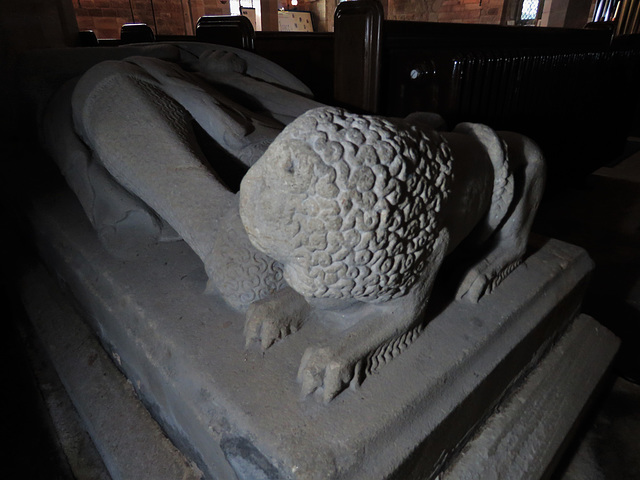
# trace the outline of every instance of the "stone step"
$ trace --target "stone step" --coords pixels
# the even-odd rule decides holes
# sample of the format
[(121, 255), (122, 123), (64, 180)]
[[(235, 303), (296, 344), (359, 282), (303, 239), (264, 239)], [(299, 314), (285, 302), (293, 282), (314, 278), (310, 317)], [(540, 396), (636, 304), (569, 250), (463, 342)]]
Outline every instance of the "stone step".
[(438, 480), (488, 480), (501, 478), (525, 480), (547, 478), (553, 470), (568, 439), (590, 404), (590, 400), (602, 381), (617, 351), (619, 343), (613, 334), (588, 315), (580, 315), (531, 373), (499, 405), (470, 442), (466, 444), (445, 473)]
[[(312, 398), (301, 400), (296, 374), (305, 347), (328, 339), (332, 328), (313, 321), (263, 354), (259, 349), (244, 349), (243, 317), (214, 295), (203, 295), (207, 279), (200, 261), (184, 242), (152, 244), (141, 249), (139, 259), (119, 259), (105, 252), (72, 195), (60, 193), (36, 201), (30, 217), (42, 256), (49, 268), (62, 278), (92, 332), (96, 332), (110, 357), (116, 362), (174, 444), (197, 465), (207, 478), (253, 480), (326, 478), (356, 480), (434, 478), (501, 403), (506, 393), (525, 377), (552, 348), (578, 314), (593, 264), (584, 249), (543, 237), (534, 242), (523, 264), (511, 273), (496, 290), (476, 304), (457, 300), (438, 307), (437, 293), (425, 331), (399, 355), (367, 378), (358, 389), (348, 389), (326, 406)], [(614, 336), (602, 336), (610, 351), (618, 347)], [(35, 288), (36, 280), (24, 282), (24, 289)], [(606, 354), (597, 360), (606, 363)]]
[[(23, 301), (37, 336), (47, 354), (102, 458), (112, 479), (183, 480), (194, 480), (202, 478), (201, 472), (192, 464), (175, 447), (139, 400), (131, 384), (117, 368), (86, 324), (59, 289), (56, 283), (42, 267), (23, 276)], [(63, 427), (62, 422), (74, 423), (67, 406), (66, 413), (58, 411), (56, 426)]]

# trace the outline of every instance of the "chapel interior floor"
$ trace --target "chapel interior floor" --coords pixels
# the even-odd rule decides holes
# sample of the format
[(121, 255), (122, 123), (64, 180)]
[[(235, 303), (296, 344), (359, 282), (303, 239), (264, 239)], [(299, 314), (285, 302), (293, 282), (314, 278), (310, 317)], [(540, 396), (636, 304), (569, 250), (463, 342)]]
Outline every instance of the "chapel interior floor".
[[(596, 262), (596, 268), (583, 310), (622, 338), (622, 347), (611, 373), (611, 378), (585, 418), (553, 477), (554, 480), (640, 479), (640, 151), (614, 166), (600, 169), (579, 186), (566, 191), (542, 208), (535, 226), (535, 232), (585, 247)], [(9, 274), (3, 279), (3, 286), (10, 299), (5, 310), (14, 321), (5, 322), (1, 339), (2, 365), (0, 380), (3, 386), (2, 411), (5, 418), (3, 433), (9, 440), (3, 449), (4, 460), (0, 468), (4, 478), (57, 479), (74, 478), (59, 445), (41, 389), (53, 387), (38, 382), (34, 374), (32, 339), (24, 328), (24, 318)], [(95, 478), (96, 470), (88, 470), (87, 476), (75, 475), (78, 480)]]

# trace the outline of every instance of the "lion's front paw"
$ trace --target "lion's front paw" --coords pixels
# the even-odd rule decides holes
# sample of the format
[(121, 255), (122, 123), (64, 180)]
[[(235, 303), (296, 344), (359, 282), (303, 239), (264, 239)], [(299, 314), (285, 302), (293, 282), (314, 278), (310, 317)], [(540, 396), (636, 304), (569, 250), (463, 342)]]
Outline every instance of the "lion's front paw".
[(520, 259), (504, 262), (493, 261), (489, 259), (485, 259), (467, 273), (456, 294), (456, 299), (464, 299), (472, 302), (477, 303), (481, 297), (492, 292), (514, 269), (522, 263)]
[(481, 297), (485, 294), (489, 282), (487, 276), (483, 271), (483, 269), (475, 267), (468, 271), (463, 280), (456, 294), (456, 299), (464, 299), (474, 303), (477, 303)]
[(244, 331), (245, 339), (245, 346), (248, 347), (253, 341), (259, 341), (263, 350), (267, 349), (277, 341), (294, 332), (300, 327), (289, 318), (283, 318), (274, 313), (273, 309), (268, 306), (253, 303), (248, 310), (246, 316)]
[(245, 343), (247, 347), (254, 341), (259, 341), (264, 351), (277, 341), (298, 330), (307, 318), (309, 307), (304, 298), (291, 289), (287, 287), (262, 300), (252, 303), (247, 310), (244, 331)]
[(341, 357), (330, 347), (324, 346), (322, 347), (308, 347), (303, 356), (298, 373), (298, 381), (302, 384), (301, 393), (305, 397), (317, 391), (322, 391), (323, 400), (326, 404), (351, 383), (353, 379), (359, 380), (362, 361), (352, 361)]

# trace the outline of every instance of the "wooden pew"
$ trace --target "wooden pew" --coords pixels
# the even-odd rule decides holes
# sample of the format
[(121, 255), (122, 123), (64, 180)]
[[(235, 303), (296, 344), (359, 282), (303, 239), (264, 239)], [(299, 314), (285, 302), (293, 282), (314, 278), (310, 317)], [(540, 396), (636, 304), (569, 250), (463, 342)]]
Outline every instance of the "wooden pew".
[(638, 100), (638, 73), (640, 53), (637, 42), (613, 42), (609, 31), (394, 21), (384, 21), (381, 5), (373, 0), (340, 2), (335, 15), (335, 101), (352, 109), (392, 116), (404, 116), (414, 111), (433, 111), (442, 115), (450, 127), (462, 121), (482, 122), (495, 128), (522, 132), (538, 142), (548, 158), (550, 183), (554, 187), (581, 176), (615, 159), (624, 147)]
[[(404, 116), (415, 111), (431, 111), (441, 114), (451, 128), (462, 121), (481, 122), (498, 129), (518, 131), (531, 137), (541, 146), (548, 160), (550, 187), (563, 186), (569, 179), (580, 178), (601, 166), (615, 161), (624, 148), (640, 97), (640, 36), (612, 37), (611, 30), (585, 29), (566, 29), (395, 21), (385, 21), (382, 8), (378, 0), (357, 0), (339, 3), (335, 13), (335, 33), (247, 32), (246, 25), (226, 23), (221, 27), (239, 29), (237, 37), (251, 40), (232, 45), (248, 49), (284, 67), (309, 86), (320, 102), (344, 106), (355, 111), (393, 116)], [(156, 40), (196, 40), (196, 37), (166, 38)], [(216, 28), (210, 22), (206, 28)]]
[(334, 89), (333, 81), (334, 57), (334, 39), (332, 33), (273, 32), (256, 32), (255, 49), (256, 53), (280, 65), (298, 78), (310, 88), (318, 101), (329, 104), (333, 103)]

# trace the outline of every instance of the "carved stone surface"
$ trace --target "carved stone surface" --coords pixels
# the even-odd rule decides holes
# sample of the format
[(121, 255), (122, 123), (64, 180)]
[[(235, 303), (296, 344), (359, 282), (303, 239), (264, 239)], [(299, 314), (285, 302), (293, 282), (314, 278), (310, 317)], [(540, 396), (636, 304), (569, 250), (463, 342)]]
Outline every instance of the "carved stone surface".
[[(67, 192), (36, 200), (30, 216), (42, 257), (61, 278), (111, 355), (172, 440), (210, 478), (272, 480), (430, 478), (443, 471), (444, 462), (550, 348), (556, 340), (577, 315), (592, 263), (583, 250), (544, 238), (527, 248), (528, 233), (542, 192), (544, 166), (539, 148), (522, 136), (467, 123), (445, 132), (437, 115), (417, 113), (402, 120), (359, 115), (308, 100), (305, 89), (273, 65), (247, 53), (195, 44), (176, 46), (166, 57), (140, 56), (98, 64), (61, 89), (45, 112), (45, 140), (81, 205)], [(454, 287), (435, 280), (444, 261), (449, 261)], [(608, 335), (598, 365), (604, 368), (616, 346)], [(592, 323), (579, 338), (598, 344)], [(305, 400), (312, 393), (331, 405)], [(535, 459), (540, 442), (525, 453)], [(455, 467), (474, 473), (464, 462)]]
[[(515, 478), (523, 480), (536, 480), (550, 477), (559, 459), (558, 449), (566, 442), (566, 433), (576, 427), (590, 406), (589, 401), (594, 391), (603, 380), (607, 380), (607, 370), (617, 352), (620, 342), (613, 334), (588, 315), (579, 315), (550, 352), (529, 375), (524, 383), (513, 389), (473, 438), (453, 460), (444, 473), (439, 476), (440, 480), (474, 480), (480, 478)], [(574, 410), (567, 409), (570, 404)]]
[[(240, 213), (250, 239), (257, 248), (284, 265), (284, 280), (313, 307), (313, 316), (343, 324), (344, 330), (328, 343), (309, 347), (303, 356), (298, 375), (304, 395), (320, 390), (326, 402), (351, 383), (357, 383), (408, 345), (422, 328), (423, 317), (435, 277), (446, 255), (471, 234), (470, 243), (486, 244), (487, 251), (463, 279), (457, 295), (475, 301), (495, 288), (520, 261), (526, 247), (529, 230), (542, 193), (544, 167), (541, 154), (533, 143), (520, 135), (495, 132), (482, 125), (462, 124), (453, 132), (437, 132), (417, 116), (404, 120), (356, 115), (337, 108), (325, 107), (306, 112), (287, 126), (245, 176), (240, 189)], [(259, 338), (264, 347), (289, 334), (288, 321), (300, 329), (302, 321), (294, 316), (278, 317), (280, 309), (270, 304), (271, 315), (260, 313), (257, 323), (250, 310), (246, 321), (252, 325), (252, 338)], [(264, 301), (282, 305), (281, 298)]]
[(215, 235), (211, 250), (204, 262), (209, 278), (209, 284), (208, 289), (210, 293), (219, 292), (228, 303), (235, 308), (242, 311), (246, 310), (251, 304), (280, 290), (286, 286), (283, 276), (282, 265), (266, 255), (256, 250), (249, 240), (242, 224), (236, 205), (222, 220)]
[(284, 264), (286, 282), (308, 299), (328, 298), (377, 303), (406, 295), (422, 275), (434, 251), (437, 238), (443, 228), (441, 209), (446, 203), (451, 190), (453, 160), (448, 143), (435, 132), (421, 129), (408, 123), (381, 118), (356, 115), (334, 108), (320, 108), (306, 113), (287, 127), (274, 142), (262, 159), (244, 177), (241, 189), (241, 214), (251, 240), (261, 250)]
[[(144, 256), (122, 261), (105, 252), (72, 194), (57, 194), (36, 201), (30, 218), (36, 232), (38, 246), (50, 269), (60, 275), (94, 331), (98, 332), (106, 349), (126, 374), (139, 395), (178, 447), (195, 461), (210, 479), (351, 479), (426, 478), (437, 473), (474, 426), (491, 412), (506, 390), (536, 363), (577, 313), (593, 264), (582, 249), (546, 238), (533, 244), (521, 267), (515, 269), (494, 292), (476, 303), (450, 300), (456, 291), (436, 288), (425, 329), (403, 353), (356, 388), (346, 390), (328, 405), (300, 400), (299, 384), (295, 380), (299, 360), (308, 346), (329, 341), (341, 328), (322, 322), (308, 322), (297, 334), (265, 351), (237, 348), (243, 341), (242, 314), (228, 306), (218, 295), (202, 295), (207, 279), (200, 260), (184, 242), (152, 244)], [(589, 363), (595, 351), (611, 351), (611, 337), (598, 327), (574, 346), (578, 347), (588, 338), (589, 349), (570, 347), (574, 353), (562, 363), (567, 376), (574, 376), (575, 367)], [(577, 412), (573, 403), (555, 402), (556, 413), (566, 420)], [(557, 424), (542, 416), (534, 425), (558, 434)], [(536, 449), (527, 447), (523, 460), (543, 458)], [(36, 310), (48, 329), (47, 308)], [(561, 377), (556, 386), (574, 385)], [(598, 379), (590, 368), (588, 383)], [(34, 282), (25, 282), (25, 289), (31, 289)]]
[[(234, 177), (257, 159), (282, 126), (307, 109), (319, 105), (309, 99), (310, 91), (289, 73), (272, 63), (248, 52), (232, 48), (190, 42), (118, 48), (51, 50), (45, 55), (31, 55), (31, 60), (39, 72), (28, 83), (28, 93), (39, 106), (41, 140), (58, 165), (106, 247), (120, 257), (133, 257), (150, 242), (187, 238), (198, 252), (197, 242), (211, 243), (211, 235), (205, 241), (187, 232), (176, 233), (161, 214), (162, 206), (148, 199), (150, 189), (141, 196), (131, 172), (111, 164), (110, 159), (115, 156), (123, 166), (132, 161), (139, 165), (138, 174), (156, 175), (164, 169), (165, 175), (185, 167), (190, 159), (197, 170), (210, 172), (209, 160), (218, 168), (208, 196), (223, 196), (227, 188), (215, 189), (221, 183), (237, 182)], [(198, 220), (199, 211), (208, 208), (206, 200), (195, 202), (199, 192), (192, 183), (193, 197), (183, 192), (184, 204), (190, 204), (192, 215)], [(224, 199), (216, 198), (214, 211), (227, 209)], [(212, 221), (195, 221), (199, 229), (207, 229)], [(174, 165), (166, 165), (162, 161), (166, 156), (178, 160)]]
[[(424, 311), (444, 257), (463, 241), (482, 252), (463, 277), (457, 295), (475, 302), (496, 287), (521, 260), (544, 183), (543, 155), (531, 141), (517, 134), (498, 133), (483, 125), (461, 124), (451, 132), (434, 130), (442, 121), (430, 114), (414, 114), (403, 120), (359, 115), (315, 103), (285, 73), (267, 63), (273, 75), (263, 74), (264, 60), (244, 53), (196, 44), (178, 47), (174, 61), (142, 56), (100, 63), (58, 94), (45, 116), (46, 126), (59, 116), (63, 122), (44, 129), (53, 153), (105, 245), (124, 258), (117, 240), (141, 238), (139, 251), (149, 242), (180, 236), (202, 260), (209, 279), (207, 292), (221, 295), (230, 306), (245, 313), (245, 343), (257, 340), (264, 349), (303, 327), (309, 318), (338, 325), (334, 338), (307, 347), (297, 372), (304, 396), (318, 392), (326, 403), (351, 384), (357, 384), (411, 343), (424, 327)], [(238, 196), (231, 185), (246, 171)], [(230, 164), (240, 168), (230, 175)]]

